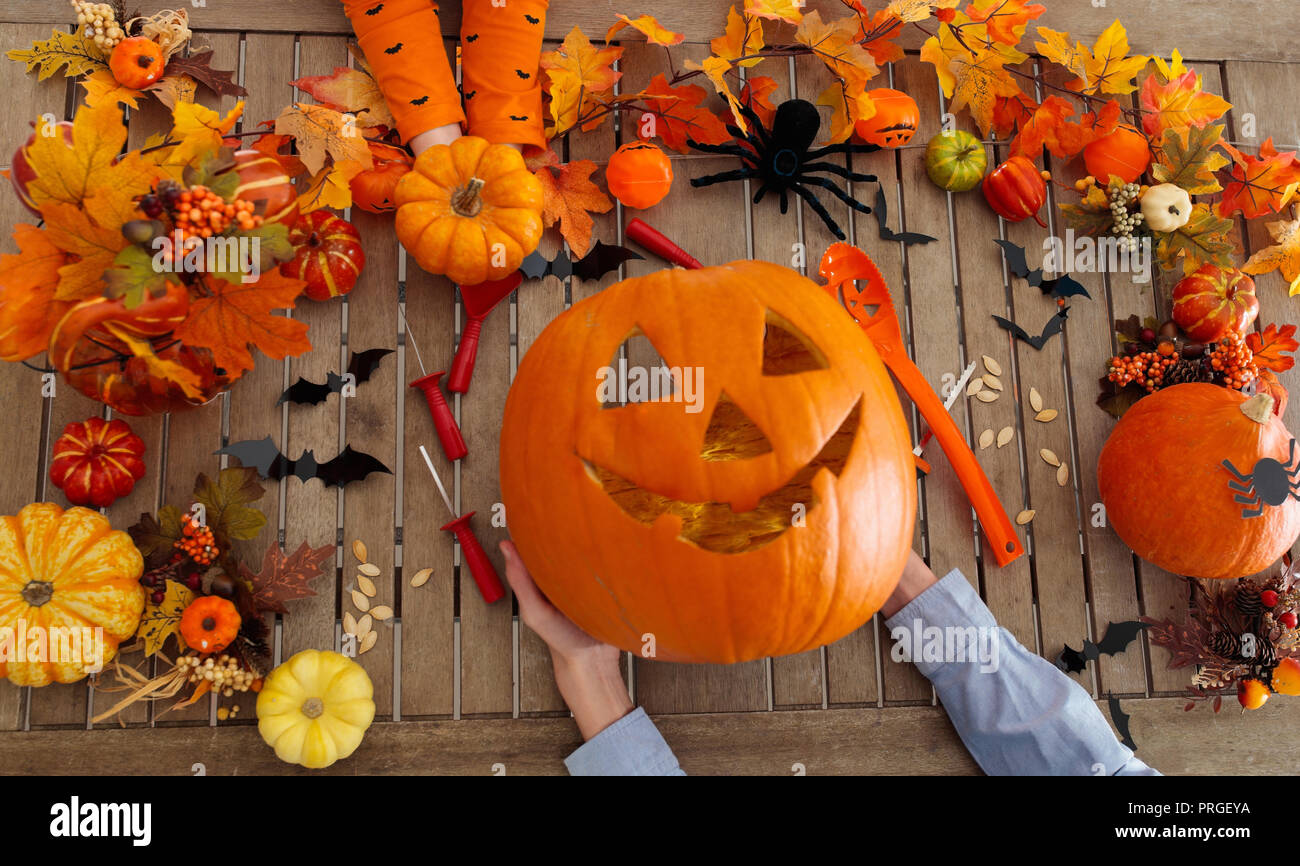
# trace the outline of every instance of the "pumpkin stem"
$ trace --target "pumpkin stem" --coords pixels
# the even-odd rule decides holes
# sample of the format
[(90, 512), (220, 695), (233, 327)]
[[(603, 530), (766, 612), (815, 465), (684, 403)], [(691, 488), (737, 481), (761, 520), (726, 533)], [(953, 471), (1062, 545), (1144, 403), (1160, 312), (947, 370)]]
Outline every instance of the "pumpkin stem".
[(1259, 424), (1264, 424), (1272, 414), (1275, 399), (1270, 395), (1261, 393), (1250, 398), (1240, 405), (1240, 410), (1244, 415)]
[(475, 217), (482, 208), (482, 201), (480, 193), (486, 182), (476, 177), (471, 177), (467, 185), (456, 190), (451, 197), (451, 205), (454, 212), (458, 215), (464, 217)]
[(28, 583), (20, 593), (26, 603), (33, 607), (40, 607), (49, 601), (53, 594), (53, 586), (51, 582), (34, 580)]
[(301, 706), (301, 712), (310, 719), (315, 719), (322, 715), (323, 711), (323, 701), (317, 697), (313, 697), (306, 700)]

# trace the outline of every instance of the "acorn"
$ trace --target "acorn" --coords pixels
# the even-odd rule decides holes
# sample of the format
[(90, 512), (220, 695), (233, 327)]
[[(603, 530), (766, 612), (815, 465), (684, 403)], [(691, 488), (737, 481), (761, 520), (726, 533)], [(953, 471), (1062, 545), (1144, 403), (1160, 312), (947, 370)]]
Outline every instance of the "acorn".
[(223, 572), (214, 576), (211, 580), (209, 587), (209, 593), (229, 600), (233, 600), (237, 592), (237, 588), (234, 579), (227, 574)]

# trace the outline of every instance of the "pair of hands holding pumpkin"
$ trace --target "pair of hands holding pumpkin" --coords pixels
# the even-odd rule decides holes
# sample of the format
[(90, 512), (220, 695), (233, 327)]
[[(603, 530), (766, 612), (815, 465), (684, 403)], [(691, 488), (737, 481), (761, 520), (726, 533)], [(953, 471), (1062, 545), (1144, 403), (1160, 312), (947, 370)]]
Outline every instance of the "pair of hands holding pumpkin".
[[(586, 741), (633, 710), (634, 706), (619, 668), (620, 649), (590, 637), (553, 605), (537, 587), (512, 542), (504, 541), (499, 545), (506, 562), (506, 576), (517, 599), (522, 621), (543, 639), (551, 651), (557, 686)], [(912, 550), (898, 585), (882, 607), (881, 614), (887, 619), (939, 580), (921, 558)]]

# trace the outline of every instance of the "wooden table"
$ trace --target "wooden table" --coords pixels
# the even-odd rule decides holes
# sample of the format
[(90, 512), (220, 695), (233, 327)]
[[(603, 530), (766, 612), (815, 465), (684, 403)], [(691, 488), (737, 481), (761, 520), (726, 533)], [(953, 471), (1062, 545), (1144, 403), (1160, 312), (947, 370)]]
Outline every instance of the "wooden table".
[[(278, 658), (308, 647), (336, 647), (352, 568), (342, 549), (360, 537), (383, 572), (378, 597), (399, 611), (375, 649), (360, 658), (373, 680), (379, 720), (356, 755), (328, 772), (553, 773), (580, 739), (553, 684), (547, 648), (520, 621), (510, 601), (485, 607), (440, 525), (445, 513), (416, 449), (434, 442), (422, 397), (405, 386), (418, 372), (398, 309), (402, 302), (426, 363), (448, 363), (463, 319), (451, 285), (416, 268), (395, 240), (390, 218), (353, 211), (369, 260), (360, 285), (344, 302), (300, 304), (291, 314), (309, 323), (314, 352), (282, 363), (263, 358), (229, 393), (198, 410), (130, 421), (148, 445), (149, 475), (106, 513), (121, 528), (162, 504), (187, 502), (195, 475), (224, 465), (213, 452), (228, 442), (272, 435), (286, 453), (335, 454), (346, 441), (395, 469), (339, 492), (297, 482), (271, 483), (264, 505), (284, 545), (340, 543), (338, 579), (277, 624)], [(1009, 446), (978, 452), (1009, 512), (1033, 507), (1038, 517), (1022, 531), (1030, 554), (1001, 570), (982, 554), (978, 526), (946, 460), (931, 446), (932, 473), (922, 481), (916, 544), (937, 570), (962, 569), (1004, 626), (1046, 657), (1104, 632), (1107, 622), (1183, 614), (1188, 583), (1136, 559), (1095, 516), (1097, 453), (1114, 422), (1093, 404), (1103, 360), (1113, 352), (1112, 316), (1167, 313), (1167, 285), (1134, 282), (1125, 274), (1078, 274), (1094, 299), (1074, 302), (1065, 337), (1036, 352), (996, 329), (991, 312), (1045, 322), (1052, 302), (1005, 272), (992, 238), (1005, 237), (1037, 253), (1047, 232), (1032, 223), (1003, 224), (975, 193), (950, 198), (925, 179), (921, 152), (944, 110), (932, 68), (917, 58), (921, 35), (910, 33), (907, 54), (887, 75), (922, 104), (923, 124), (911, 147), (855, 159), (854, 169), (876, 173), (903, 228), (938, 235), (938, 242), (906, 249), (877, 240), (875, 222), (833, 202), (829, 209), (879, 264), (894, 292), (912, 355), (935, 386), (985, 353), (1002, 362), (1010, 393), (993, 403), (957, 401), (952, 413), (969, 437), (1011, 425), (1017, 434)], [(806, 654), (727, 667), (674, 665), (627, 657), (628, 682), (638, 702), (654, 715), (690, 773), (967, 773), (976, 771), (923, 678), (909, 665), (891, 662), (889, 637), (878, 618), (836, 644)], [(212, 774), (292, 771), (257, 740), (251, 695), (209, 702), (156, 719), (144, 706), (126, 713), (126, 728), (87, 721), (115, 698), (85, 685), (21, 689), (0, 682), (1, 772), (190, 773), (197, 762)], [(1176, 46), (1235, 107), (1228, 124), (1233, 142), (1253, 131), (1288, 146), (1300, 141), (1300, 123), (1287, 81), (1300, 70), (1284, 27), (1288, 1), (1112, 0), (1106, 6), (1053, 0), (1040, 23), (1089, 43), (1117, 16), (1127, 26), (1134, 52), (1166, 55)], [(1297, 772), (1300, 757), (1269, 747), (1300, 721), (1300, 704), (1279, 699), (1247, 717), (1181, 709), (1190, 672), (1166, 670), (1167, 653), (1143, 640), (1123, 654), (1104, 658), (1075, 679), (1104, 705), (1107, 693), (1122, 697), (1142, 757), (1165, 772)], [(194, 27), (249, 91), (243, 130), (303, 97), (288, 82), (348, 64), (349, 27), (336, 0), (211, 0), (191, 13)], [(479, 511), (479, 533), (490, 553), (507, 532), (486, 520), (498, 501), (497, 450), (501, 408), (519, 358), (552, 316), (615, 280), (531, 281), (485, 323), (473, 390), (454, 404), (470, 453), (459, 466), (439, 465), (459, 508)], [(797, 244), (806, 245), (810, 271), (832, 237), (807, 209), (782, 217), (772, 200), (754, 208), (739, 184), (692, 189), (686, 180), (729, 167), (728, 158), (674, 155), (677, 185), (649, 218), (709, 265), (749, 257), (789, 263)], [(0, 365), (0, 432), (10, 467), (0, 486), (4, 514), (34, 500), (64, 501), (46, 476), (51, 444), (67, 422), (101, 414), (103, 408), (65, 387), (44, 398), (40, 375), (18, 364)], [(613, 2), (554, 0), (546, 35), (558, 41), (575, 24), (596, 39), (619, 12), (650, 13), (688, 38), (680, 54), (701, 59), (724, 19), (727, 0)], [(29, 120), (45, 112), (68, 118), (80, 97), (58, 77), (39, 83), (16, 63), (0, 63), (5, 149), (24, 138)], [(314, 406), (274, 405), (289, 382), (344, 369), (350, 349), (396, 348), (354, 398)], [(6, 50), (69, 24), (66, 3), (0, 0)], [(763, 64), (782, 86), (778, 98), (815, 98), (827, 81), (819, 63), (804, 58)], [(623, 57), (623, 87), (639, 88), (665, 66), (664, 52), (633, 41)], [(1261, 322), (1295, 320), (1281, 278), (1260, 278)], [(566, 158), (604, 160), (619, 140), (609, 124), (573, 141)], [(168, 125), (165, 113), (153, 101), (130, 117), (130, 146)], [(0, 196), (4, 250), (12, 251), (11, 225), (27, 217), (13, 195)], [(1027, 410), (1030, 386), (1062, 414), (1051, 424), (1034, 423)], [(620, 210), (597, 218), (596, 237), (614, 243), (630, 215)], [(1067, 487), (1035, 455), (1046, 446), (1071, 467)], [(1261, 219), (1241, 241), (1249, 252), (1266, 242)], [(235, 721), (216, 722), (220, 703), (245, 705)], [(427, 566), (435, 571), (428, 585), (412, 590), (408, 576)], [(451, 7), (443, 16), (451, 52), (459, 23)], [(625, 275), (645, 273), (659, 262), (629, 262)], [(1286, 421), (1300, 430), (1300, 400), (1293, 400)], [(1073, 181), (1073, 167), (1053, 164), (1058, 181)], [(841, 14), (835, 2), (809, 2), (827, 14)]]

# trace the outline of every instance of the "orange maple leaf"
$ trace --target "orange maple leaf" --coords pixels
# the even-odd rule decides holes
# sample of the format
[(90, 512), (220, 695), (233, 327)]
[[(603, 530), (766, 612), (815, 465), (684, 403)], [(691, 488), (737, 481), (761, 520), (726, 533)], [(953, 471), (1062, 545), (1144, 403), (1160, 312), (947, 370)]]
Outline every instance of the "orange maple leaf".
[(757, 114), (765, 128), (770, 129), (775, 115), (776, 106), (771, 100), (771, 95), (780, 87), (775, 79), (769, 76), (759, 76), (750, 76), (740, 94), (740, 101), (747, 105)]
[(991, 131), (999, 138), (1009, 137), (1022, 125), (1033, 117), (1037, 104), (1019, 89), (1015, 93), (1008, 96), (996, 96), (991, 119)]
[(1121, 108), (1116, 100), (1109, 101), (1099, 113), (1089, 112), (1073, 123), (1069, 119), (1075, 112), (1074, 105), (1061, 97), (1050, 95), (1020, 125), (1020, 130), (1011, 147), (1011, 155), (1023, 155), (1035, 160), (1045, 146), (1052, 155), (1061, 158), (1068, 158), (1080, 152), (1093, 141), (1114, 131), (1119, 121)]
[(1016, 52), (1014, 48), (993, 43), (989, 47), (975, 42), (973, 48), (959, 40), (951, 26), (942, 24), (938, 36), (932, 36), (923, 44), (920, 57), (935, 67), (943, 93), (951, 99), (949, 111), (956, 112), (969, 107), (971, 117), (986, 136), (992, 125), (998, 96), (1013, 97), (1020, 89), (1003, 67), (1008, 62), (1020, 62), (1025, 56)]
[(966, 7), (966, 12), (972, 21), (984, 23), (988, 34), (993, 40), (1013, 46), (1018, 44), (1030, 20), (1036, 19), (1046, 11), (1043, 5), (1030, 3), (1026, 0), (974, 0)]
[(1280, 418), (1284, 416), (1288, 403), (1289, 395), (1287, 390), (1278, 377), (1272, 370), (1265, 368), (1260, 370), (1255, 382), (1256, 393), (1266, 393), (1274, 398), (1273, 414)]
[(654, 77), (643, 93), (648, 108), (656, 115), (655, 132), (665, 145), (682, 153), (689, 151), (686, 139), (708, 144), (719, 144), (732, 139), (722, 120), (700, 104), (709, 94), (703, 87), (688, 84), (671, 87), (662, 73)]
[(1220, 217), (1228, 217), (1239, 209), (1248, 220), (1270, 211), (1279, 212), (1292, 199), (1300, 182), (1300, 163), (1293, 152), (1277, 152), (1270, 137), (1261, 144), (1259, 158), (1243, 153), (1225, 141), (1220, 142), (1220, 146), (1232, 157), (1234, 165), (1230, 173), (1230, 180), (1216, 209)]
[(664, 46), (672, 46), (681, 43), (684, 39), (684, 34), (671, 31), (663, 27), (652, 15), (642, 15), (635, 19), (619, 13), (620, 21), (609, 28), (605, 36), (606, 43), (610, 42), (615, 34), (624, 28), (629, 26), (642, 33), (649, 44)]
[(862, 24), (857, 38), (879, 67), (903, 59), (905, 50), (892, 40), (901, 33), (905, 23), (893, 15), (886, 9), (880, 9), (868, 19), (865, 10), (855, 3), (855, 8), (859, 10)]
[(0, 255), (0, 360), (21, 361), (47, 350), (52, 329), (73, 304), (54, 300), (59, 280), (59, 270), (68, 260), (68, 255), (51, 243), (47, 232), (30, 224), (17, 224), (12, 235), (21, 252)]
[(272, 310), (292, 308), (305, 285), (304, 281), (284, 277), (278, 268), (263, 274), (255, 283), (231, 283), (212, 278), (206, 279), (206, 287), (210, 295), (192, 300), (188, 317), (175, 332), (176, 337), (189, 345), (208, 348), (212, 352), (214, 361), (232, 380), (252, 368), (255, 363), (248, 347), (255, 347), (264, 354), (274, 359), (300, 355), (310, 350), (306, 323), (284, 316), (273, 315)]
[(763, 49), (765, 42), (762, 21), (759, 17), (742, 14), (736, 6), (729, 7), (726, 27), (723, 36), (712, 39), (709, 46), (715, 55), (729, 62), (734, 63), (744, 56), (749, 58), (737, 64), (747, 68), (761, 62), (761, 58), (753, 57)]
[(823, 22), (819, 13), (814, 10), (806, 14), (796, 31), (795, 40), (808, 47), (826, 66), (832, 74), (851, 85), (862, 83), (874, 77), (878, 72), (875, 60), (857, 41), (861, 20), (854, 16)]
[[(290, 178), (294, 178), (306, 172), (306, 168), (298, 157), (290, 153), (282, 153), (281, 149), (291, 145), (291, 136), (268, 132), (258, 137), (248, 148), (272, 157), (279, 161)], [(243, 146), (234, 141), (233, 145), (237, 151)]]
[(1144, 130), (1152, 140), (1159, 140), (1165, 129), (1193, 126), (1200, 128), (1211, 122), (1219, 119), (1231, 108), (1230, 104), (1215, 94), (1204, 92), (1201, 87), (1201, 78), (1192, 69), (1164, 84), (1160, 84), (1155, 75), (1148, 76), (1144, 82), (1140, 94)]
[(113, 265), (115, 257), (128, 244), (120, 230), (120, 223), (114, 229), (99, 225), (85, 208), (57, 202), (48, 202), (40, 208), (45, 221), (50, 242), (73, 257), (68, 263), (59, 268), (59, 280), (54, 296), (58, 301), (76, 301), (88, 299), (102, 294), (105, 283), (104, 271)]
[(335, 68), (331, 74), (299, 78), (289, 83), (308, 93), (321, 104), (339, 111), (356, 115), (358, 126), (367, 127), (383, 126), (391, 128), (396, 125), (393, 117), (374, 77), (367, 70), (341, 66)]
[(1290, 282), (1289, 293), (1292, 297), (1300, 293), (1300, 220), (1282, 220), (1266, 224), (1275, 244), (1256, 251), (1242, 268), (1245, 273), (1258, 275), (1280, 269), (1282, 277)]
[(561, 234), (575, 255), (584, 255), (589, 247), (594, 222), (590, 213), (605, 213), (612, 209), (613, 203), (589, 178), (598, 166), (590, 160), (576, 160), (563, 165), (547, 164), (537, 170), (536, 175), (542, 183), (544, 193), (543, 218), (546, 226), (554, 225), (558, 220)]
[(1260, 367), (1280, 373), (1291, 369), (1295, 364), (1295, 360), (1290, 354), (1300, 348), (1300, 342), (1293, 337), (1298, 327), (1294, 324), (1283, 325), (1280, 329), (1276, 324), (1268, 324), (1262, 333), (1251, 332), (1246, 335), (1245, 342), (1254, 355), (1254, 362)]

